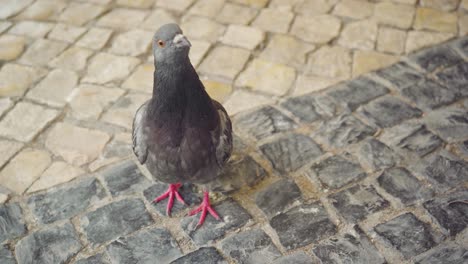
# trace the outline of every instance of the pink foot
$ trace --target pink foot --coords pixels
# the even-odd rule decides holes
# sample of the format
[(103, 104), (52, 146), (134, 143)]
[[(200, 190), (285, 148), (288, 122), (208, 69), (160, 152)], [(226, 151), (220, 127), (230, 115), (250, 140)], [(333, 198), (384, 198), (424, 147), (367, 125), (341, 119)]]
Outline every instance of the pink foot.
[(218, 220), (221, 220), (219, 216), (215, 210), (211, 207), (208, 193), (210, 192), (206, 191), (205, 190), (203, 200), (200, 206), (197, 208), (191, 211), (189, 214), (191, 216), (201, 211), (201, 215), (199, 221), (197, 225), (198, 228), (200, 226), (204, 223), (207, 213), (208, 212), (214, 217)]
[(174, 195), (178, 201), (185, 205), (187, 204), (185, 202), (178, 192), (178, 190), (181, 186), (183, 184), (179, 183), (175, 183), (177, 184), (170, 184), (168, 190), (164, 193), (158, 197), (153, 200), (154, 203), (157, 203), (169, 197), (169, 200), (167, 204), (166, 212), (169, 217), (171, 214), (171, 210), (173, 206), (174, 202)]

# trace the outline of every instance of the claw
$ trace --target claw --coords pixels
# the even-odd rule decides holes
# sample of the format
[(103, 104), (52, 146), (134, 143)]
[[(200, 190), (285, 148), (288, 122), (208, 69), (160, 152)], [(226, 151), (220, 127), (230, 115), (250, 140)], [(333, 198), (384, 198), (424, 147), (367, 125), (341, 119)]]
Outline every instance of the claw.
[(166, 213), (169, 217), (171, 214), (171, 210), (173, 206), (174, 202), (174, 195), (178, 201), (185, 205), (187, 204), (185, 202), (178, 192), (178, 190), (181, 186), (183, 184), (179, 183), (175, 183), (177, 184), (170, 184), (168, 190), (164, 193), (153, 200), (154, 203), (157, 203), (169, 197), (169, 198), (166, 209)]
[(201, 212), (201, 215), (199, 221), (197, 225), (197, 228), (203, 224), (206, 218), (207, 214), (208, 213), (218, 220), (222, 220), (221, 219), (217, 213), (211, 206), (209, 199), (209, 195), (208, 191), (204, 191), (204, 198), (200, 206), (190, 212), (189, 215), (191, 216)]

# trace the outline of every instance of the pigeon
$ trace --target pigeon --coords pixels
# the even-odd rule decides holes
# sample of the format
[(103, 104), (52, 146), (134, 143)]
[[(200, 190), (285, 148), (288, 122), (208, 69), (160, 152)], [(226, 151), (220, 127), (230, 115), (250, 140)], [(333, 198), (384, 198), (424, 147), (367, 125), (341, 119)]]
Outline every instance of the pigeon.
[[(141, 164), (145, 165), (155, 180), (161, 181), (169, 184), (167, 191), (153, 200), (159, 202), (168, 198), (166, 213), (170, 216), (175, 197), (181, 204), (186, 204), (178, 191), (182, 184), (187, 183), (199, 184), (207, 186), (220, 175), (232, 152), (233, 146), (231, 121), (224, 107), (218, 102), (210, 98), (205, 89), (188, 57), (191, 44), (177, 24), (172, 23), (161, 26), (156, 32), (153, 39), (153, 53), (155, 66), (152, 98), (144, 103), (136, 112), (133, 122), (132, 138), (133, 142), (133, 151)], [(220, 217), (211, 206), (208, 187), (205, 187), (202, 204), (188, 214), (192, 215), (202, 212), (197, 226), (202, 226), (208, 213), (220, 221)]]

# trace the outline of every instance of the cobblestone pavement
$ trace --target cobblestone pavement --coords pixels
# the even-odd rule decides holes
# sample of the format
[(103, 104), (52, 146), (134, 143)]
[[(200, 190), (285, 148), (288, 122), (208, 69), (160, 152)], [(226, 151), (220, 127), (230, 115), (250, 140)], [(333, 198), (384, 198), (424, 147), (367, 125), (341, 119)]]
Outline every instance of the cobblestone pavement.
[[(0, 263), (180, 263), (443, 263), (467, 263), (468, 253), (468, 37), (463, 37), (468, 31), (468, 1), (395, 0), (370, 3), (356, 0), (231, 0), (116, 0), (63, 1), (41, 0), (0, 0), (0, 216)], [(149, 50), (151, 37), (157, 26), (169, 21), (180, 23), (193, 44), (191, 57), (212, 96), (223, 102), (234, 119), (235, 154), (223, 177), (230, 181), (230, 192), (213, 196), (215, 204), (224, 221), (218, 222), (209, 218), (202, 228), (195, 230), (197, 217), (186, 217), (189, 208), (175, 205), (173, 218), (165, 217), (165, 204), (151, 204), (152, 199), (167, 187), (155, 181), (131, 159), (130, 138), (131, 120), (137, 107), (151, 95), (153, 65)], [(200, 201), (200, 195), (192, 185), (185, 185), (182, 194), (192, 207)]]

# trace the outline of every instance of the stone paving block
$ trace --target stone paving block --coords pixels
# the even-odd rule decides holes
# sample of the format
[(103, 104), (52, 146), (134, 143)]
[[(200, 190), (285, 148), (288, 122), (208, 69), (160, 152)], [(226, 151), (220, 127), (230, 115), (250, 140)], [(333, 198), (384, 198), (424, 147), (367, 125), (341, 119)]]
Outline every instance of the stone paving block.
[(115, 88), (109, 88), (102, 86), (87, 84), (81, 84), (75, 88), (67, 99), (68, 102), (71, 109), (71, 115), (78, 119), (97, 119), (105, 108), (125, 93), (125, 91), (121, 89)]
[(355, 223), (364, 219), (369, 215), (385, 209), (390, 206), (389, 202), (380, 196), (376, 191), (373, 186), (357, 185), (352, 187), (334, 194), (330, 195), (329, 198), (340, 213), (347, 221), (351, 223)]
[(292, 36), (280, 34), (273, 35), (268, 44), (264, 49), (260, 55), (260, 57), (273, 62), (290, 65), (298, 68), (302, 67), (305, 63), (307, 58), (307, 54), (315, 49), (315, 46), (298, 40)]
[(432, 109), (440, 107), (451, 103), (455, 101), (458, 97), (456, 93), (452, 90), (446, 88), (428, 79), (410, 87), (402, 88), (401, 93), (416, 103), (419, 107), (428, 109)]
[[(176, 23), (177, 21), (173, 14), (163, 9), (154, 9), (146, 18), (141, 24), (140, 26), (145, 29), (155, 32), (158, 28), (165, 24), (170, 23)], [(152, 35), (151, 36), (150, 34), (149, 39), (151, 39)]]
[(375, 139), (371, 138), (365, 140), (360, 146), (358, 153), (358, 159), (364, 166), (372, 169), (372, 171), (377, 171), (383, 169), (392, 167), (396, 165), (400, 159), (400, 158), (393, 150), (383, 143)]
[(103, 16), (95, 23), (99, 26), (108, 27), (116, 29), (128, 29), (137, 27), (145, 18), (147, 16), (147, 12), (139, 10), (134, 9), (120, 8), (115, 8), (110, 11)]
[(23, 211), (16, 202), (12, 204), (6, 204), (0, 205), (0, 220), (2, 223), (2, 229), (0, 233), (0, 243), (10, 240), (23, 235), (27, 232), (27, 228), (25, 222), (23, 218)]
[(118, 56), (107, 53), (99, 53), (91, 59), (87, 71), (86, 75), (81, 82), (87, 82), (100, 84), (104, 84), (109, 82), (113, 82), (121, 80), (128, 76), (131, 71), (139, 64), (139, 60), (137, 58), (124, 56)]
[(413, 61), (421, 67), (429, 72), (432, 72), (437, 69), (444, 68), (463, 62), (463, 60), (457, 53), (457, 52), (448, 46), (444, 45), (445, 46), (438, 46), (421, 51), (410, 55), (409, 59)]
[(15, 258), (14, 257), (12, 253), (5, 244), (4, 246), (0, 246), (0, 262), (4, 264), (16, 264)]
[(218, 46), (210, 52), (206, 58), (203, 61), (199, 67), (200, 71), (210, 75), (214, 75), (229, 80), (233, 80), (241, 70), (242, 70), (250, 55), (248, 51), (243, 49), (225, 46)]
[[(466, 141), (458, 143), (457, 146), (457, 148), (462, 157), (465, 157), (465, 159), (468, 159), (468, 140), (466, 140)], [(1, 165), (1, 160), (0, 163)], [(0, 144), (1, 146), (1, 142)]]
[(468, 136), (468, 109), (463, 109), (455, 107), (450, 107), (443, 109), (439, 110), (428, 113), (425, 118), (425, 122), (428, 128), (436, 133), (445, 140), (449, 142), (455, 142), (465, 140)]
[(76, 261), (75, 264), (110, 264), (106, 258), (105, 258), (104, 254), (101, 253), (87, 258), (83, 258)]
[(376, 46), (378, 51), (388, 52), (395, 54), (400, 54), (404, 53), (405, 49), (405, 45), (407, 33), (405, 31), (388, 27), (380, 27)]
[(427, 7), (431, 7), (435, 9), (446, 11), (451, 11), (457, 8), (460, 1), (461, 0), (449, 0), (441, 2), (436, 0), (422, 0), (421, 2), (421, 6)]
[(25, 44), (25, 40), (23, 37), (11, 35), (2, 35), (0, 38), (0, 60), (5, 61), (13, 60), (15, 59), (20, 55), (21, 55), (24, 49)]
[(222, 237), (227, 233), (241, 227), (247, 223), (251, 218), (247, 211), (236, 202), (231, 199), (228, 199), (219, 204), (218, 204), (213, 207), (222, 219), (222, 221), (217, 220), (211, 216), (207, 216), (206, 220), (202, 226), (197, 228), (197, 224), (199, 220), (199, 214), (192, 216), (183, 218), (181, 221), (181, 227), (184, 231), (193, 241), (197, 246), (211, 244), (216, 240)]
[(333, 16), (329, 15), (310, 16), (298, 15), (295, 19), (293, 24), (291, 28), (291, 34), (303, 40), (308, 42), (320, 44), (324, 44), (330, 41), (339, 35), (341, 25), (341, 21), (337, 18)]
[(101, 119), (105, 122), (117, 125), (128, 129), (132, 129), (132, 123), (134, 115), (139, 107), (148, 100), (150, 99), (150, 96), (148, 95), (133, 93), (129, 93), (122, 97), (115, 103), (102, 115)]
[(296, 77), (296, 73), (294, 68), (280, 64), (261, 59), (254, 59), (248, 66), (239, 76), (236, 81), (236, 85), (249, 88), (255, 91), (258, 91), (272, 95), (281, 96), (285, 95), (292, 86)]
[(32, 2), (32, 0), (7, 0), (2, 3), (2, 9), (0, 12), (0, 19), (6, 19), (18, 13)]
[(22, 96), (29, 87), (35, 82), (45, 75), (46, 75), (47, 71), (42, 68), (34, 68), (32, 67), (14, 64), (5, 64), (0, 71), (0, 97), (9, 97)]
[(94, 19), (104, 12), (106, 9), (104, 6), (87, 3), (70, 3), (66, 9), (59, 16), (58, 20), (63, 22), (69, 24), (80, 26)]
[(218, 14), (223, 6), (225, 1), (223, 0), (198, 0), (188, 11), (188, 13), (212, 18)]
[(336, 232), (336, 227), (330, 220), (326, 211), (322, 205), (316, 202), (311, 204), (303, 205), (293, 208), (286, 212), (278, 214), (270, 220), (270, 225), (276, 232), (282, 245), (288, 250), (294, 249), (318, 242), (319, 240), (335, 234)]
[(119, 164), (107, 169), (100, 174), (103, 176), (105, 183), (111, 194), (114, 197), (119, 195), (139, 193), (152, 184), (142, 173), (138, 167), (133, 161), (129, 160)]
[(0, 99), (0, 116), (2, 116), (8, 110), (12, 107), (14, 103), (13, 100), (9, 97), (4, 97)]
[(420, 156), (424, 156), (428, 154), (436, 149), (444, 143), (439, 137), (428, 131), (424, 125), (420, 126), (416, 126), (416, 128), (409, 133), (402, 132), (402, 134), (398, 135), (399, 139), (395, 138), (395, 146), (417, 153)]
[(209, 96), (213, 99), (221, 103), (223, 103), (228, 98), (231, 93), (233, 89), (232, 85), (226, 83), (208, 79), (202, 80), (202, 82), (205, 87), (205, 89)]
[(425, 161), (426, 164), (422, 170), (422, 173), (431, 179), (436, 182), (445, 189), (452, 187), (457, 187), (468, 179), (468, 163), (443, 152), (441, 153), (432, 155), (431, 157), (427, 157)]
[(2, 156), (0, 156), (0, 167), (1, 167), (14, 155), (22, 148), (23, 144), (18, 142), (5, 140), (0, 140), (0, 153), (2, 153)]
[(454, 236), (463, 231), (468, 225), (468, 216), (466, 213), (468, 209), (468, 205), (467, 203), (468, 197), (468, 193), (466, 190), (447, 195), (444, 197), (438, 197), (424, 203), (424, 207), (429, 211), (429, 213), (435, 217), (440, 225), (449, 231), (450, 235)]
[(42, 65), (47, 65), (51, 60), (59, 55), (67, 47), (67, 43), (55, 41), (43, 39), (37, 39), (34, 43), (30, 45), (26, 51), (19, 60), (19, 62), (29, 65), (39, 66)]
[(272, 103), (274, 101), (271, 97), (262, 95), (255, 93), (250, 92), (236, 89), (223, 104), (228, 113), (232, 116), (240, 112), (244, 111)]
[(444, 33), (424, 31), (409, 31), (407, 37), (405, 48), (406, 53), (418, 50), (422, 48), (432, 46), (443, 42), (449, 39), (454, 37), (454, 34), (450, 33)]
[(153, 86), (153, 80), (154, 66), (151, 64), (145, 64), (138, 66), (138, 67), (128, 79), (122, 84), (122, 88), (130, 89), (144, 92), (148, 93), (152, 92)]
[(177, 243), (168, 231), (168, 230), (161, 228), (155, 228), (147, 230), (142, 230), (130, 236), (125, 237), (121, 237), (107, 246), (107, 251), (110, 257), (112, 263), (134, 263), (136, 259), (140, 263), (152, 263), (156, 262), (167, 263), (181, 256), (181, 251), (178, 247)]
[(110, 137), (106, 133), (99, 131), (80, 127), (67, 123), (57, 123), (48, 134), (44, 145), (56, 155), (62, 156), (66, 161), (74, 165), (78, 165), (79, 166), (92, 161), (97, 158), (104, 148), (105, 144), (109, 141)]
[(415, 264), (436, 264), (440, 263), (461, 264), (468, 262), (468, 254), (466, 249), (459, 246), (453, 245), (446, 245), (441, 247), (440, 247), (435, 250), (431, 250), (431, 254), (424, 254), (419, 256), (415, 258)]
[(359, 227), (355, 226), (351, 230), (340, 236), (323, 242), (311, 250), (321, 261), (321, 263), (368, 263), (381, 264), (386, 263), (385, 259), (381, 256), (363, 232)]
[(319, 49), (309, 56), (309, 58), (306, 69), (306, 73), (309, 74), (332, 78), (344, 79), (348, 79), (351, 75), (351, 68), (352, 60), (351, 53), (348, 49), (338, 46), (324, 46)]
[(20, 21), (12, 27), (9, 31), (9, 33), (16, 35), (26, 36), (32, 38), (39, 38), (43, 37), (53, 28), (53, 24), (51, 23), (46, 22), (30, 21)]
[(32, 140), (36, 135), (54, 119), (55, 119), (60, 112), (37, 105), (25, 102), (20, 102), (10, 111), (0, 123), (0, 135), (16, 139), (17, 140), (25, 142)]
[(76, 44), (78, 46), (87, 48), (95, 50), (99, 50), (104, 47), (110, 37), (112, 33), (112, 31), (108, 29), (94, 27), (89, 30)]
[(84, 27), (78, 27), (70, 25), (64, 24), (56, 24), (52, 31), (48, 34), (47, 38), (50, 39), (61, 41), (69, 43), (74, 43), (79, 37), (85, 33), (87, 29)]
[(271, 163), (274, 169), (278, 171), (282, 176), (286, 176), (286, 174), (296, 171), (309, 162), (317, 158), (323, 154), (321, 148), (310, 138), (304, 135), (298, 134), (292, 134), (287, 137), (283, 137), (273, 142), (262, 145), (260, 149)]
[(399, 57), (392, 55), (390, 55), (373, 51), (361, 51), (359, 50), (354, 52), (353, 61), (353, 71), (352, 69), (353, 76), (358, 76), (362, 74), (370, 72), (390, 65), (398, 61)]
[(297, 127), (296, 123), (291, 119), (283, 114), (281, 112), (270, 106), (266, 106), (254, 111), (246, 113), (241, 114), (236, 116), (233, 121), (235, 126), (245, 130), (256, 138), (258, 139), (262, 139), (274, 134), (294, 129)]
[(315, 15), (329, 13), (330, 11), (336, 3), (338, 1), (332, 0), (315, 0), (309, 1), (311, 0), (307, 1), (297, 1), (297, 2), (294, 7), (294, 11), (300, 14), (313, 16)]
[(294, 17), (293, 13), (289, 11), (270, 8), (261, 9), (259, 14), (256, 18), (252, 23), (253, 26), (261, 29), (265, 31), (279, 33), (285, 33), (288, 31), (290, 24)]
[(325, 119), (332, 118), (339, 111), (338, 106), (330, 97), (314, 94), (308, 94), (303, 96), (293, 97), (288, 99), (280, 105), (285, 108), (296, 116), (302, 121), (306, 123), (313, 122), (321, 119)]
[(281, 179), (262, 190), (256, 193), (255, 202), (258, 207), (270, 218), (288, 209), (292, 206), (296, 204), (302, 199), (301, 194), (299, 187), (295, 184), (293, 180), (285, 179)]
[(415, 11), (414, 6), (394, 3), (388, 2), (380, 2), (375, 5), (374, 18), (381, 24), (393, 26), (398, 28), (407, 29), (411, 26), (413, 19)]
[(457, 51), (465, 57), (465, 58), (468, 57), (468, 37), (460, 37), (462, 38), (454, 39), (456, 40), (450, 42), (448, 45)]
[(365, 177), (366, 174), (358, 163), (354, 161), (349, 159), (348, 155), (343, 156), (334, 156), (330, 157), (311, 166), (310, 171), (315, 174), (322, 183), (328, 188), (336, 189), (342, 187), (351, 182), (359, 180)]
[(436, 74), (437, 78), (449, 89), (453, 91), (458, 95), (464, 96), (468, 96), (468, 89), (466, 89), (468, 82), (468, 63), (462, 63), (452, 67), (444, 70)]
[(391, 83), (391, 84), (397, 88), (402, 89), (409, 87), (418, 82), (424, 79), (423, 75), (414, 69), (410, 67), (407, 63), (403, 62), (399, 62), (389, 67), (376, 71), (375, 74)]
[(48, 152), (41, 150), (28, 148), (23, 150), (14, 157), (3, 169), (0, 173), (0, 181), (4, 187), (8, 188), (17, 193), (23, 193), (33, 182), (37, 180), (43, 171), (48, 167), (51, 162), (51, 158)]
[(56, 226), (45, 228), (28, 235), (19, 241), (16, 245), (15, 255), (19, 263), (32, 263), (36, 262), (41, 263), (46, 263), (50, 261), (53, 263), (67, 263), (82, 247), (78, 236), (72, 225), (68, 221), (66, 223)]
[(339, 16), (343, 17), (347, 17), (357, 19), (362, 19), (368, 17), (372, 15), (374, 11), (374, 3), (366, 2), (368, 1), (352, 0), (345, 0), (338, 3), (337, 4), (333, 10), (333, 14)]
[(69, 96), (72, 90), (78, 82), (78, 76), (75, 72), (67, 70), (56, 69), (52, 71), (35, 87), (28, 92), (27, 97), (31, 99), (35, 100), (41, 103), (46, 104), (57, 107), (61, 107), (65, 106), (67, 97)]
[(383, 95), (389, 92), (387, 88), (380, 84), (368, 78), (364, 77), (360, 77), (346, 83), (342, 85), (338, 85), (330, 89), (326, 94), (333, 98), (339, 102), (343, 102), (349, 109), (354, 110), (363, 104), (375, 98)]
[(66, 2), (64, 1), (39, 0), (31, 4), (18, 15), (14, 18), (19, 18), (25, 20), (30, 20), (41, 21), (52, 20), (57, 19), (58, 15), (63, 11), (66, 6)]
[(212, 43), (216, 42), (221, 36), (225, 30), (224, 26), (208, 18), (195, 16), (187, 16), (182, 19), (180, 26), (183, 30), (185, 35), (190, 39), (203, 40)]
[(347, 114), (342, 114), (332, 119), (324, 121), (313, 135), (313, 137), (325, 143), (330, 146), (337, 147), (343, 147), (347, 145), (359, 142), (365, 138), (374, 134), (376, 130), (366, 125), (358, 119), (351, 115)]
[(225, 24), (240, 24), (245, 25), (252, 21), (258, 12), (257, 10), (247, 7), (243, 5), (239, 5), (227, 2), (220, 11), (215, 19), (218, 21)]
[(380, 127), (384, 128), (391, 127), (408, 119), (415, 118), (421, 116), (422, 112), (418, 109), (413, 107), (394, 97), (390, 96), (384, 96), (373, 101), (359, 109), (360, 113), (367, 118), (372, 122)]
[(198, 66), (209, 50), (211, 46), (210, 42), (198, 40), (190, 40), (192, 46), (189, 53), (189, 57), (190, 61), (194, 67)]
[(53, 67), (58, 68), (75, 71), (80, 71), (84, 69), (87, 65), (87, 59), (92, 55), (92, 51), (87, 49), (82, 48), (73, 46), (65, 51), (57, 57), (52, 60), (48, 65)]
[(255, 49), (263, 40), (265, 38), (265, 34), (262, 30), (252, 27), (245, 26), (239, 25), (229, 25), (225, 33), (220, 39), (221, 43), (228, 45), (235, 46), (251, 50)]
[(141, 55), (147, 52), (151, 48), (152, 38), (153, 32), (137, 29), (133, 29), (120, 34), (114, 38), (112, 42), (112, 46), (110, 47), (109, 52), (121, 55), (126, 55), (134, 57)]
[(343, 29), (338, 40), (338, 44), (342, 46), (347, 47), (351, 49), (372, 50), (374, 49), (378, 33), (378, 27), (377, 23), (371, 20), (361, 20), (363, 21), (352, 22), (345, 25)]
[(183, 11), (187, 9), (194, 1), (195, 0), (160, 0), (156, 2), (156, 6), (157, 6), (178, 11)]
[(34, 195), (28, 199), (27, 203), (36, 218), (40, 223), (47, 224), (55, 222), (59, 220), (71, 218), (85, 210), (96, 202), (103, 199), (106, 195), (104, 189), (96, 179), (90, 178), (68, 186), (63, 187), (40, 194)]
[(72, 166), (65, 162), (60, 161), (56, 161), (51, 164), (42, 174), (39, 179), (35, 181), (27, 191), (28, 193), (35, 192), (40, 190), (47, 189), (53, 186), (71, 181), (71, 180), (84, 173), (85, 172), (81, 168)]
[(13, 23), (8, 21), (3, 21), (1, 22), (0, 23), (0, 33), (2, 33), (8, 29), (9, 28), (10, 28)]
[(457, 22), (458, 18), (455, 13), (450, 13), (430, 8), (419, 7), (417, 8), (414, 22), (413, 27), (419, 30), (431, 30), (441, 32), (457, 33)]
[(108, 204), (84, 215), (80, 218), (81, 227), (84, 231), (89, 241), (94, 245), (118, 238), (120, 236), (126, 235), (141, 228), (154, 223), (149, 213), (147, 212), (143, 202), (138, 199), (125, 199)]
[(434, 191), (423, 184), (406, 169), (401, 167), (396, 167), (385, 170), (377, 179), (377, 181), (379, 184), (385, 191), (401, 201), (405, 206), (411, 205), (417, 202), (422, 200), (426, 200), (430, 198), (434, 195)]
[(190, 264), (194, 263), (205, 264), (227, 264), (228, 262), (224, 260), (224, 259), (216, 249), (217, 248), (211, 247), (202, 247), (197, 250), (187, 254), (184, 256), (170, 263), (173, 264)]
[(150, 0), (117, 0), (117, 4), (122, 6), (138, 8), (144, 9), (149, 8), (154, 4), (154, 1)]
[(297, 264), (311, 264), (313, 263), (311, 257), (310, 257), (303, 252), (299, 252), (278, 258), (271, 263), (274, 264), (288, 264), (292, 263)]
[[(148, 202), (152, 204), (152, 207), (157, 211), (159, 215), (163, 216), (167, 216), (166, 211), (167, 200), (164, 200), (158, 203), (154, 203), (153, 200), (157, 197), (164, 193), (168, 189), (169, 185), (161, 182), (158, 182), (143, 191), (143, 194)], [(195, 190), (193, 184), (185, 184), (179, 189), (179, 193), (182, 197), (187, 205), (190, 206), (199, 204), (201, 201), (201, 197)], [(174, 204), (171, 210), (172, 214), (176, 214), (188, 208), (187, 206), (182, 204), (176, 200), (174, 200)]]
[(237, 263), (254, 264), (267, 264), (282, 255), (265, 232), (260, 229), (254, 229), (235, 234), (226, 238), (220, 243), (222, 251), (228, 256), (234, 259)]
[(437, 245), (429, 225), (421, 221), (411, 213), (405, 213), (384, 223), (378, 225), (374, 228), (377, 233), (388, 240), (390, 244), (400, 251), (406, 259), (424, 252)]

